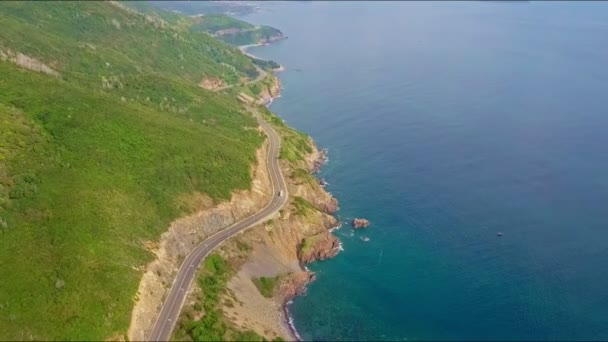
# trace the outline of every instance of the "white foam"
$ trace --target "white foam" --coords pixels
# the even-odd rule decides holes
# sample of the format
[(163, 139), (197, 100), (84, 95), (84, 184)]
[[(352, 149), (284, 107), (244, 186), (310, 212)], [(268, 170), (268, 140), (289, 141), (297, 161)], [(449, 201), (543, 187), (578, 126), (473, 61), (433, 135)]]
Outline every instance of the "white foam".
[(336, 226), (334, 227), (329, 230), (330, 232), (334, 232), (334, 231), (339, 229), (343, 226), (343, 222), (341, 222)]
[[(295, 327), (294, 320), (289, 311), (288, 307), (286, 305), (285, 307), (285, 312), (287, 317), (287, 321), (290, 328), (295, 337), (296, 337), (297, 341), (302, 341), (301, 337), (298, 333)], [(289, 305), (293, 303), (293, 301), (290, 301), (286, 304)]]

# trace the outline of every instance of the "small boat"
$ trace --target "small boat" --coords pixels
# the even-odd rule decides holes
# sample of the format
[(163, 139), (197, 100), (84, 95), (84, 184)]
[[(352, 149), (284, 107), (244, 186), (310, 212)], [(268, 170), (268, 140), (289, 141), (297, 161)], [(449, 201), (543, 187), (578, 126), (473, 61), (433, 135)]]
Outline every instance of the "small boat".
[(498, 237), (502, 237), (503, 236), (503, 232), (498, 232), (497, 235)]
[(365, 242), (367, 242), (371, 240), (367, 237), (361, 237), (361, 240)]

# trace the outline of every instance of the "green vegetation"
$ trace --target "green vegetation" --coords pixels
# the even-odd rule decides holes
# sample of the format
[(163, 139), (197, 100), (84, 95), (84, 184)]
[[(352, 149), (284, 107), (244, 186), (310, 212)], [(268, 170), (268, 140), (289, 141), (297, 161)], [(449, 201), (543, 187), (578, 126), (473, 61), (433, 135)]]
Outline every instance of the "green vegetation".
[(252, 83), (248, 84), (243, 84), (235, 86), (226, 91), (227, 93), (237, 97), (242, 93), (250, 96), (253, 98), (258, 98), (261, 94), (264, 89), (271, 89), (274, 85), (275, 80), (275, 76), (268, 71), (265, 78), (257, 82)]
[(265, 277), (253, 278), (252, 280), (262, 295), (267, 298), (272, 298), (274, 291), (280, 280), (281, 276), (276, 276), (274, 277)]
[(268, 122), (272, 124), (282, 137), (281, 149), (279, 157), (287, 161), (292, 162), (304, 161), (304, 154), (312, 153), (312, 147), (309, 136), (306, 134), (292, 129), (287, 126), (283, 120), (265, 108), (262, 112), (262, 115)]
[(256, 65), (264, 69), (276, 69), (280, 68), (280, 65), (274, 61), (270, 60), (263, 60), (255, 58), (252, 58), (252, 62)]
[(320, 234), (318, 235), (314, 235), (303, 239), (301, 246), (301, 250), (303, 253), (307, 253), (310, 249), (314, 247), (317, 241), (321, 236)]
[(228, 83), (256, 75), (252, 61), (235, 49), (206, 35), (194, 33), (179, 26), (180, 19), (170, 21), (154, 15), (146, 16), (107, 2), (0, 2), (0, 52), (22, 53), (47, 65), (59, 73), (57, 77), (20, 68), (9, 60), (0, 60), (0, 236), (0, 339), (62, 339), (101, 340), (124, 334), (128, 328), (133, 302), (142, 273), (137, 270), (154, 258), (144, 247), (145, 241), (155, 241), (174, 219), (193, 209), (180, 204), (184, 197), (202, 193), (217, 202), (229, 199), (233, 190), (251, 188), (250, 166), (255, 162), (255, 151), (265, 138), (257, 132), (255, 120), (231, 97), (203, 90), (196, 85), (204, 77), (216, 77)]
[(291, 173), (290, 178), (291, 179), (299, 182), (298, 184), (308, 183), (309, 184), (318, 184), (318, 183), (317, 179), (306, 170), (302, 168), (297, 168)]
[(196, 32), (205, 32), (215, 36), (220, 39), (230, 44), (238, 46), (243, 45), (256, 44), (262, 41), (266, 41), (283, 37), (282, 31), (269, 26), (255, 26), (251, 24), (223, 14), (207, 14), (203, 16), (198, 16), (192, 19), (192, 30)]
[[(249, 23), (221, 13), (208, 13), (203, 10), (204, 15), (197, 15), (190, 17), (183, 16), (171, 11), (163, 10), (174, 6), (165, 5), (154, 2), (140, 1), (128, 1), (122, 3), (128, 7), (161, 19), (178, 27), (190, 30), (197, 33), (202, 32), (207, 33), (229, 44), (237, 46), (255, 44), (266, 41), (283, 38), (283, 33), (278, 29), (268, 26), (255, 26)], [(202, 12), (198, 12), (194, 14), (199, 14)]]
[(303, 198), (298, 196), (295, 196), (293, 202), (295, 209), (295, 213), (296, 215), (306, 217), (318, 210), (309, 202)]
[(67, 2), (60, 5), (50, 2), (5, 2), (0, 5), (3, 27), (0, 33), (0, 48), (8, 48), (50, 62), (56, 62), (64, 78), (77, 78), (80, 82), (98, 76), (92, 80), (97, 86), (101, 84), (101, 76), (117, 78), (115, 83), (122, 82), (124, 86), (146, 75), (174, 79), (191, 84), (200, 82), (204, 77), (216, 77), (229, 82), (236, 82), (244, 75), (254, 78), (258, 75), (252, 62), (237, 49), (228, 47), (209, 36), (171, 25), (158, 16), (138, 14), (104, 2)]
[(226, 283), (230, 278), (234, 271), (228, 262), (217, 254), (213, 254), (205, 259), (203, 269), (199, 275), (198, 280), (201, 291), (193, 308), (204, 311), (203, 317), (199, 320), (194, 320), (190, 316), (180, 322), (174, 334), (174, 340), (180, 340), (205, 341), (266, 341), (263, 337), (252, 331), (240, 331), (225, 321), (220, 305), (220, 300), (223, 294), (226, 290)]
[(249, 30), (255, 29), (255, 26), (251, 24), (223, 14), (206, 14), (206, 15), (197, 17), (194, 26), (193, 24), (193, 29), (197, 31), (205, 32), (213, 34), (219, 31), (228, 29)]
[(279, 39), (283, 38), (282, 32), (277, 29), (267, 26), (262, 26), (252, 29), (239, 31), (232, 33), (217, 35), (218, 38), (229, 44), (237, 46), (253, 44), (257, 44), (275, 39)]
[(149, 1), (153, 6), (173, 11), (178, 11), (190, 15), (198, 15), (202, 13), (207, 14), (235, 14), (242, 15), (252, 13), (258, 5), (251, 2), (235, 1), (178, 1), (167, 0), (163, 1)]

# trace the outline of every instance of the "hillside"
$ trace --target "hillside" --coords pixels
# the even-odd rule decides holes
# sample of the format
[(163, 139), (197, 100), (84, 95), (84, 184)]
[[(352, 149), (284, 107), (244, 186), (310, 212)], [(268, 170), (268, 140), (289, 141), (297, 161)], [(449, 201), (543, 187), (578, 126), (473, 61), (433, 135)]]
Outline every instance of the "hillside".
[(207, 205), (230, 199), (233, 191), (251, 188), (251, 170), (264, 137), (258, 132), (256, 122), (233, 97), (201, 89), (201, 83), (229, 84), (258, 76), (251, 60), (236, 49), (180, 25), (183, 20), (169, 21), (158, 15), (138, 13), (120, 4), (105, 2), (0, 2), (0, 9), (0, 172), (0, 279), (0, 339), (72, 339), (99, 340), (123, 335), (127, 330), (134, 299), (144, 266), (154, 258), (149, 249), (174, 219)]
[(259, 9), (259, 5), (255, 2), (251, 1), (179, 1), (166, 0), (162, 1), (149, 1), (153, 6), (170, 11), (174, 11), (188, 15), (197, 15), (202, 13), (207, 14), (245, 15), (256, 11)]
[[(256, 26), (246, 22), (216, 11), (216, 7), (210, 6), (212, 3), (200, 2), (186, 3), (174, 3), (170, 1), (129, 1), (123, 3), (128, 7), (133, 8), (141, 12), (158, 16), (169, 22), (178, 24), (183, 27), (188, 27), (195, 32), (204, 32), (229, 44), (236, 46), (267, 43), (286, 38), (280, 30), (269, 26)], [(173, 11), (183, 11), (191, 16), (182, 16)]]
[(268, 26), (256, 26), (229, 16), (221, 14), (211, 14), (193, 17), (192, 31), (206, 32), (213, 36), (230, 44), (238, 46), (243, 45), (266, 43), (278, 40), (285, 38), (282, 32), (275, 28)]

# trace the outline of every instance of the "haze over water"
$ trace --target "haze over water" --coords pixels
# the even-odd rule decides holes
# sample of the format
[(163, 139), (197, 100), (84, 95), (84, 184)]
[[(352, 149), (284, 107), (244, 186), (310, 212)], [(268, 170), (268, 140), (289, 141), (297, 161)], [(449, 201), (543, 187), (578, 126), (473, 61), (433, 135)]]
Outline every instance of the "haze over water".
[(304, 297), (297, 298), (291, 308), (298, 331), (304, 339), (406, 339), (411, 340), (458, 339), (608, 339), (608, 3), (546, 2), (515, 3), (511, 2), (351, 3), (300, 2), (296, 3), (259, 3), (265, 10), (244, 19), (280, 28), (290, 38), (270, 46), (249, 50), (253, 54), (278, 61), (288, 69), (279, 76), (286, 88), (271, 107), (292, 126), (310, 134), (320, 146), (329, 148), (330, 161), (321, 174), (331, 184), (326, 188), (340, 200), (339, 218), (366, 217), (372, 222), (370, 229), (353, 233), (347, 225), (334, 233), (343, 241), (345, 250), (334, 259), (310, 265), (319, 275)]

